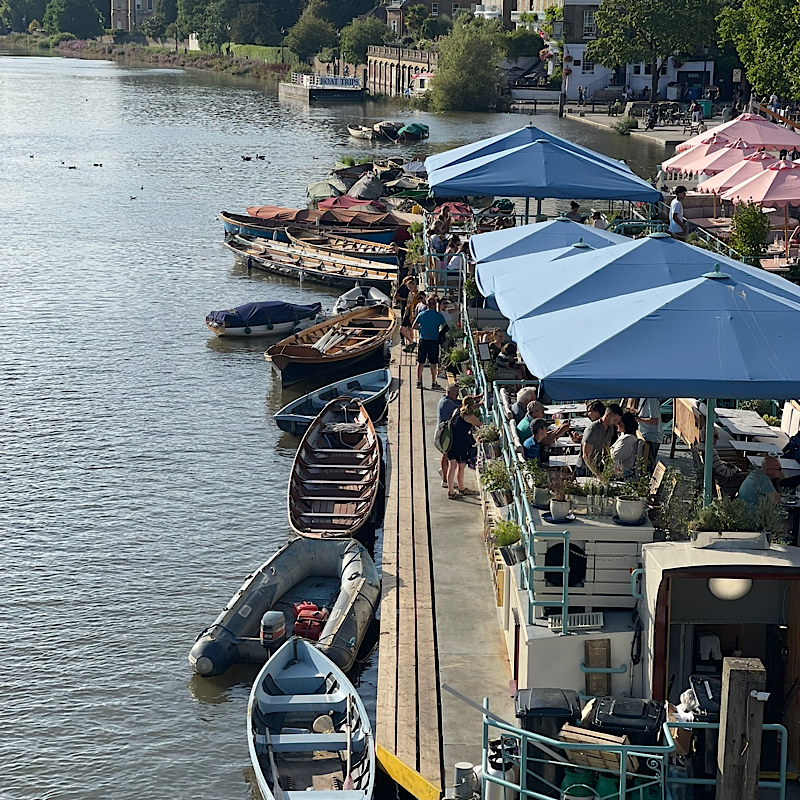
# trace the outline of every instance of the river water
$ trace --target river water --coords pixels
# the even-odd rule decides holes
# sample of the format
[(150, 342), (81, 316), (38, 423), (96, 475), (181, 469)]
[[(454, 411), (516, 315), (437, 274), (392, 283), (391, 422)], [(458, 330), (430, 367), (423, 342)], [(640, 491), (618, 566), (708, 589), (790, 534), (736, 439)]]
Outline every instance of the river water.
[[(208, 311), (264, 298), (330, 304), (336, 294), (270, 277), (249, 276), (233, 267), (215, 214), (253, 204), (304, 205), (306, 183), (325, 176), (336, 158), (374, 148), (347, 138), (346, 121), (408, 115), (396, 106), (319, 107), (279, 104), (275, 90), (212, 74), (125, 66), (106, 61), (7, 55), (0, 57), (0, 334), (0, 616), (7, 641), (0, 651), (0, 797), (18, 800), (211, 798), (229, 800), (251, 798), (244, 711), (254, 670), (241, 668), (217, 680), (195, 679), (185, 657), (198, 632), (211, 622), (247, 574), (287, 540), (286, 485), (296, 441), (279, 433), (271, 415), (290, 398), (273, 378), (257, 341), (232, 345), (214, 340), (202, 324)], [(522, 126), (527, 118), (507, 115), (421, 115), (431, 129), (431, 142), (382, 150), (410, 155), (439, 150)], [(650, 174), (661, 150), (548, 114), (535, 118), (538, 125), (626, 160), (640, 173)], [(374, 705), (375, 663), (370, 659), (359, 679), (367, 703)]]

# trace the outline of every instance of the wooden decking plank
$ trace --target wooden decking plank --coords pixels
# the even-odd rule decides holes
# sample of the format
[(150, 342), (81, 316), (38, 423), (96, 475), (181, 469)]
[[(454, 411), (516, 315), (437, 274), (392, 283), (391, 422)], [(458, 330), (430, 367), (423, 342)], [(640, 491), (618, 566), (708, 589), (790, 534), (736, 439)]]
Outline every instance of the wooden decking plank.
[[(399, 470), (398, 445), (399, 401), (395, 400), (389, 407), (387, 414), (387, 494), (382, 555), (382, 590), (380, 636), (376, 714), (376, 739), (393, 754), (396, 750), (397, 714), (397, 682), (398, 562), (398, 528)], [(395, 389), (399, 388), (399, 364), (393, 363), (391, 369)]]
[(399, 608), (398, 631), (398, 694), (396, 755), (411, 767), (417, 768), (416, 618), (415, 603), (415, 582), (411, 491), (410, 402), (411, 398), (410, 369), (404, 365), (400, 371), (401, 383), (400, 390), (398, 466), (399, 470), (398, 517), (398, 580)]
[(433, 614), (433, 592), (428, 503), (429, 503), (425, 444), (426, 424), (422, 394), (416, 391), (412, 407), (412, 428), (411, 435), (414, 520), (414, 530), (417, 603), (417, 680), (418, 702), (421, 711), (418, 722), (419, 751), (420, 755), (419, 773), (435, 784), (441, 786), (442, 770), (439, 704), (435, 649), (435, 636)]

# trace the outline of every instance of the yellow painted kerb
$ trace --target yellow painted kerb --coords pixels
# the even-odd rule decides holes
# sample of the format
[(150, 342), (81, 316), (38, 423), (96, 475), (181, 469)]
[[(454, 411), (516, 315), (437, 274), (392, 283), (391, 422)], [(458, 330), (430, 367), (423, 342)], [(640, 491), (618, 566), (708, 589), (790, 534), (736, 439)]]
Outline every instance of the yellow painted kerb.
[(404, 763), (396, 756), (378, 743), (376, 743), (376, 755), (379, 766), (390, 777), (419, 800), (438, 800), (441, 796), (441, 789), (422, 776), (415, 770)]

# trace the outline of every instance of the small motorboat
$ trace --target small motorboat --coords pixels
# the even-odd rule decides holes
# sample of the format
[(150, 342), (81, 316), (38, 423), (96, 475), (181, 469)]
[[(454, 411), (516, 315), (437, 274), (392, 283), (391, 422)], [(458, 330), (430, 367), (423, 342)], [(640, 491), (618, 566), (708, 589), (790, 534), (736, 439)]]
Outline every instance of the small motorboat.
[(375, 133), (373, 129), (359, 124), (348, 124), (347, 127), (350, 136), (357, 139), (368, 140), (373, 140)]
[(397, 137), (399, 140), (406, 141), (418, 141), (429, 137), (429, 130), (428, 126), (421, 123), (414, 122), (403, 126), (398, 132)]
[(364, 241), (340, 235), (294, 228), (286, 228), (286, 235), (290, 243), (296, 247), (329, 255), (370, 260), (376, 262), (384, 262), (394, 265), (398, 264), (397, 252), (391, 244)]
[(257, 269), (332, 286), (351, 287), (362, 284), (373, 286), (389, 291), (397, 279), (398, 267), (382, 262), (372, 262), (362, 259), (330, 254), (320, 250), (316, 251), (257, 237), (236, 236), (224, 244), (233, 254), (236, 262), (248, 269)]
[[(248, 577), (211, 626), (200, 633), (187, 658), (195, 673), (205, 677), (221, 675), (237, 662), (264, 663), (285, 638), (261, 638), (262, 618), (270, 612), (279, 619), (283, 613), (283, 630), (292, 631), (303, 608), (313, 606), (324, 611), (316, 646), (330, 657), (339, 668), (346, 671), (351, 668), (379, 601), (380, 593), (380, 578), (371, 556), (361, 544), (351, 539), (313, 539), (301, 537), (292, 539)], [(279, 625), (271, 628), (273, 634), (280, 629)]]
[(386, 395), (392, 380), (389, 369), (379, 369), (337, 382), (306, 394), (288, 404), (274, 415), (276, 422), (281, 430), (296, 436), (302, 436), (313, 421), (327, 404), (338, 397), (347, 396), (359, 400), (364, 406), (373, 422), (377, 422), (386, 411)]
[(343, 314), (356, 309), (364, 307), (369, 307), (383, 304), (384, 305), (391, 306), (391, 300), (386, 294), (371, 286), (357, 286), (352, 289), (342, 294), (337, 300), (333, 310), (334, 314)]
[(265, 358), (280, 372), (283, 386), (287, 386), (306, 380), (311, 380), (328, 383), (332, 378), (350, 376), (358, 371), (354, 367), (370, 360), (383, 361), (397, 324), (397, 316), (392, 308), (382, 305), (359, 308), (346, 314), (335, 317), (284, 339), (266, 350)]
[(383, 138), (393, 141), (397, 140), (399, 132), (404, 126), (402, 123), (391, 121), (382, 121), (373, 125), (373, 129), (376, 135), (376, 138)]
[(276, 301), (248, 303), (226, 311), (214, 311), (206, 316), (206, 326), (217, 336), (241, 336), (250, 337), (270, 335), (283, 335), (294, 332), (302, 321), (315, 320), (321, 314), (321, 303), (304, 305)]
[(265, 800), (288, 800), (302, 796), (311, 800), (372, 800), (375, 777), (375, 744), (370, 722), (361, 698), (342, 671), (308, 641), (294, 637), (283, 645), (264, 666), (254, 682), (248, 705), (247, 726), (249, 752), (260, 795)]
[(313, 538), (349, 538), (354, 536), (372, 519), (380, 483), (381, 457), (379, 441), (370, 418), (362, 403), (350, 397), (340, 397), (331, 401), (312, 422), (301, 441), (294, 459), (288, 490), (288, 508), (290, 525), (298, 535)]

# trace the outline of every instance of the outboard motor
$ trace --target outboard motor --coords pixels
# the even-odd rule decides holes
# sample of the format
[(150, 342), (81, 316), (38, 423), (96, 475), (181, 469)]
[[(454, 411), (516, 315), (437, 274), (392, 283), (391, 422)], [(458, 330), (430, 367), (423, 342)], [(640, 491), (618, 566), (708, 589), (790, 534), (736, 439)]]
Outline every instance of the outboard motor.
[(260, 625), (260, 639), (262, 647), (269, 651), (277, 649), (286, 639), (286, 620), (283, 612), (275, 610), (270, 610), (263, 615)]

